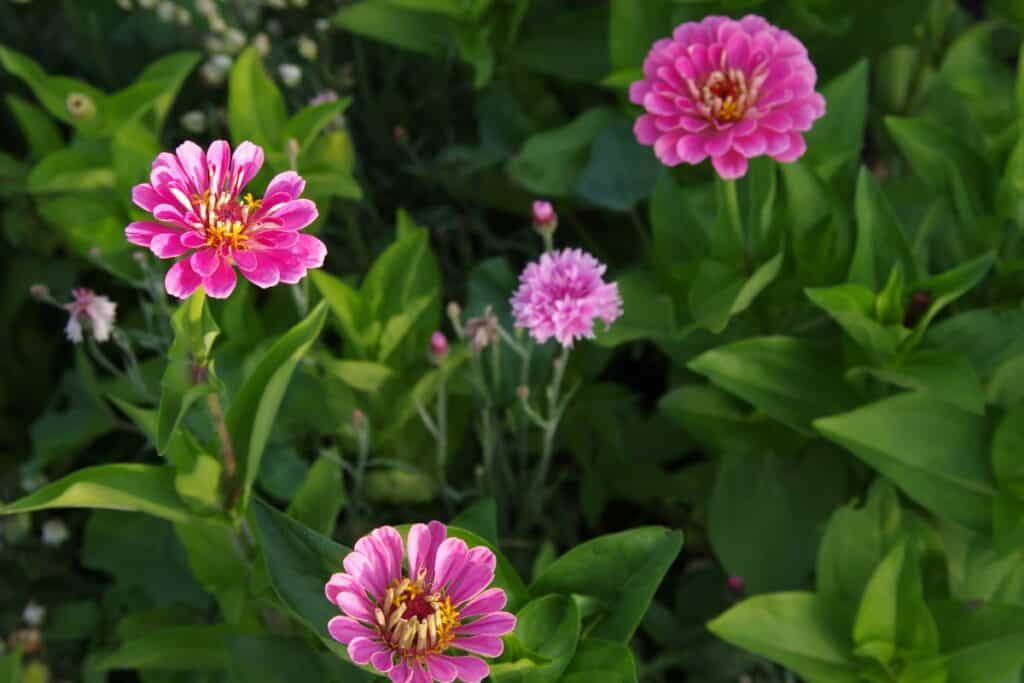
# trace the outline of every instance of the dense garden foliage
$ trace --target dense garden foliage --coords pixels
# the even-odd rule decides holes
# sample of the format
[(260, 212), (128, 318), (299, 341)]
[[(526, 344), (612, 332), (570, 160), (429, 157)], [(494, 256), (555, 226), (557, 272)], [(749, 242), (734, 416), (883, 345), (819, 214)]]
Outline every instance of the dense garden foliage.
[(1022, 683), (1024, 675), (1024, 4), (1019, 0), (133, 0), (15, 0), (0, 5), (0, 79), (4, 94), (0, 156), (0, 454), (0, 682), (141, 680), (147, 683), (342, 681), (545, 683)]

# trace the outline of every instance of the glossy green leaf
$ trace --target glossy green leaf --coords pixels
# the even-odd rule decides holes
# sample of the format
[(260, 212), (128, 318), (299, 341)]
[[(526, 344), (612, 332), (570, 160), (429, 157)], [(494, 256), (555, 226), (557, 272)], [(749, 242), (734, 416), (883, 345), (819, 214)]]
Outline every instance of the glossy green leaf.
[[(51, 115), (68, 124), (73, 125), (85, 132), (98, 134), (105, 126), (107, 94), (77, 79), (48, 75), (38, 63), (26, 56), (9, 48), (0, 46), (0, 65), (10, 73), (24, 81)], [(89, 118), (77, 119), (71, 116), (67, 107), (67, 98), (72, 93), (84, 95), (90, 98), (95, 106), (95, 115)]]
[(174, 471), (170, 467), (122, 463), (82, 468), (14, 502), (3, 506), (0, 510), (4, 515), (54, 508), (95, 508), (141, 512), (173, 521), (185, 520), (190, 516), (190, 510), (178, 496), (174, 487)]
[[(831, 350), (807, 341), (785, 337), (763, 337), (749, 339), (706, 352), (689, 363), (691, 369), (706, 376), (715, 384), (750, 403), (759, 410), (801, 432), (810, 433), (811, 422), (818, 417), (843, 411), (853, 405), (853, 397), (843, 380), (837, 360)], [(807, 386), (814, 386), (814, 393), (807, 393)]]
[(187, 671), (222, 669), (227, 665), (227, 654), (223, 640), (229, 629), (222, 625), (192, 625), (160, 630), (131, 639), (121, 644), (117, 650), (97, 656), (92, 663), (93, 667), (100, 670), (140, 670)]
[(898, 264), (907, 276), (914, 276), (918, 270), (911, 251), (906, 233), (890, 203), (883, 193), (876, 180), (866, 168), (862, 167), (858, 178), (855, 198), (856, 230), (856, 242), (849, 273), (850, 282), (864, 285), (874, 291), (880, 290), (894, 265)]
[(911, 291), (927, 292), (931, 298), (930, 305), (915, 327), (913, 336), (907, 341), (907, 346), (913, 346), (924, 334), (931, 321), (947, 306), (961, 297), (976, 286), (985, 277), (996, 261), (996, 252), (990, 251), (966, 262), (946, 272), (917, 281), (908, 287)]
[(883, 359), (893, 356), (896, 352), (899, 342), (899, 333), (885, 327), (874, 318), (876, 297), (872, 291), (863, 285), (852, 282), (828, 287), (806, 289), (805, 293), (810, 300), (829, 314), (842, 328), (847, 335), (852, 339), (872, 358)]
[(498, 544), (498, 530), (497, 505), (494, 498), (482, 498), (468, 507), (453, 518), (451, 524), (455, 526), (477, 534), (492, 544)]
[[(978, 531), (989, 529), (994, 489), (988, 463), (987, 428), (985, 419), (924, 394), (907, 393), (873, 403), (848, 413), (817, 420), (813, 425), (820, 433), (843, 446), (891, 480), (912, 498), (936, 514), (947, 517)], [(913, 440), (905, 437), (913, 433)]]
[(717, 334), (724, 330), (730, 319), (748, 309), (758, 295), (776, 279), (781, 269), (785, 252), (783, 248), (773, 257), (761, 265), (748, 277), (740, 270), (722, 262), (710, 259), (702, 261), (689, 293), (689, 304), (695, 320), (710, 331)]
[(302, 484), (291, 501), (287, 510), (288, 514), (300, 522), (318, 532), (329, 536), (333, 533), (338, 515), (346, 501), (346, 495), (340, 460), (336, 453), (323, 453), (311, 466)]
[(1011, 359), (1024, 353), (1024, 309), (1012, 309), (981, 308), (967, 311), (935, 323), (928, 328), (921, 341), (921, 348), (935, 349), (960, 355), (969, 359), (982, 380), (989, 378), (996, 369)]
[(857, 665), (850, 653), (852, 646), (845, 624), (822, 598), (812, 594), (793, 592), (757, 596), (743, 601), (709, 623), (708, 628), (719, 638), (781, 664), (809, 680), (833, 683), (861, 683)]
[(1009, 682), (1017, 678), (1024, 663), (1024, 611), (1021, 607), (1002, 604), (968, 604), (946, 601), (932, 606), (942, 643), (943, 656), (948, 674), (948, 683)]
[(290, 118), (283, 132), (284, 140), (295, 139), (299, 145), (300, 152), (307, 150), (317, 137), (320, 132), (333, 120), (344, 112), (351, 103), (351, 98), (344, 98), (333, 101), (306, 107)]
[(934, 398), (979, 415), (985, 415), (985, 397), (980, 380), (970, 362), (961, 356), (935, 351), (921, 351), (878, 367), (857, 369), (878, 379), (897, 386), (927, 394)]
[(247, 602), (250, 598), (246, 580), (249, 574), (249, 565), (242, 543), (234, 529), (223, 520), (195, 518), (187, 521), (175, 523), (175, 532), (185, 548), (192, 573), (203, 588), (217, 599), (222, 615), (229, 623), (236, 624), (240, 621)]
[(827, 177), (832, 177), (837, 170), (846, 167), (852, 169), (859, 159), (864, 142), (864, 132), (867, 121), (869, 80), (869, 67), (867, 59), (862, 59), (847, 70), (824, 85), (821, 90), (827, 104), (826, 114), (806, 134), (809, 158), (820, 172)]
[(275, 417), (296, 366), (319, 336), (326, 316), (327, 307), (322, 301), (307, 317), (275, 341), (244, 382), (228, 408), (226, 421), (238, 463), (238, 476), (244, 487), (242, 494), (242, 510), (246, 507), (252, 485), (259, 471), (264, 450), (275, 422)]
[(595, 322), (596, 341), (600, 346), (612, 347), (639, 339), (664, 340), (672, 338), (677, 332), (675, 317), (672, 301), (661, 288), (657, 280), (648, 274), (641, 271), (633, 271), (618, 278), (619, 291), (623, 301), (623, 315), (607, 328), (599, 321)]
[(114, 187), (115, 178), (114, 172), (109, 163), (103, 156), (69, 147), (55, 151), (40, 160), (31, 170), (26, 180), (28, 189), (32, 192), (41, 194), (54, 192), (87, 191), (107, 189)]
[(520, 647), (526, 649), (525, 656), (511, 662), (492, 665), (490, 676), (495, 683), (545, 683), (558, 681), (575, 653), (581, 630), (581, 617), (575, 601), (569, 596), (553, 594), (533, 600), (518, 611), (516, 628), (513, 633)]
[(368, 332), (370, 313), (357, 291), (343, 281), (321, 270), (313, 270), (310, 274), (312, 280), (321, 293), (339, 322), (347, 344), (353, 345), (355, 353), (361, 355), (377, 340)]
[(625, 644), (588, 637), (580, 641), (573, 658), (566, 669), (562, 681), (568, 683), (637, 683), (636, 663), (631, 649)]
[(231, 71), (228, 89), (228, 120), (233, 139), (237, 142), (247, 140), (273, 150), (283, 150), (283, 132), (287, 123), (287, 116), (284, 101), (279, 90), (263, 68), (258, 51), (250, 46), (237, 56)]
[(381, 363), (369, 361), (343, 360), (326, 362), (327, 369), (353, 389), (370, 393), (377, 393), (394, 375), (394, 371), (388, 366)]
[(578, 594), (594, 598), (600, 606), (600, 613), (588, 631), (590, 636), (626, 643), (633, 635), (665, 574), (680, 552), (683, 540), (681, 532), (659, 527), (645, 527), (599, 537), (574, 548), (548, 566), (530, 586), (530, 593), (537, 596), (549, 593)]
[(662, 167), (649, 150), (637, 144), (631, 125), (628, 121), (620, 121), (609, 126), (600, 132), (594, 140), (589, 162), (580, 171), (575, 183), (575, 194), (591, 204), (615, 211), (627, 212), (650, 194), (662, 173)]
[(1014, 494), (1018, 498), (1024, 501), (1024, 406), (1018, 406), (1002, 418), (995, 432), (992, 444), (991, 459), (993, 472), (1000, 487)]

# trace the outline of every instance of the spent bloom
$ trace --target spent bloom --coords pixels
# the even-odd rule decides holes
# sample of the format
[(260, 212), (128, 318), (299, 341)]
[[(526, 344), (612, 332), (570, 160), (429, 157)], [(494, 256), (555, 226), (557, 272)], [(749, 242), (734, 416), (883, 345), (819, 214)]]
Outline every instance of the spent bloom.
[(481, 316), (471, 318), (466, 321), (464, 332), (471, 352), (479, 353), (492, 344), (496, 343), (500, 336), (498, 319), (493, 312), (491, 306), (487, 306)]
[(488, 588), (494, 578), (496, 559), (492, 551), (485, 547), (469, 548), (461, 538), (447, 538), (447, 528), (435, 520), (427, 524), (414, 524), (409, 531), (406, 549), (400, 535), (393, 527), (383, 526), (360, 539), (344, 561), (345, 573), (334, 574), (324, 588), (328, 599), (345, 613), (329, 621), (328, 630), (333, 639), (347, 645), (350, 657), (357, 665), (370, 665), (395, 683), (426, 683), (459, 681), (477, 683), (489, 674), (489, 666), (477, 656), (496, 657), (504, 651), (501, 637), (515, 629), (515, 616), (502, 611), (507, 597), (501, 588)]
[(117, 305), (106, 296), (96, 295), (93, 290), (86, 288), (77, 288), (72, 290), (73, 299), (70, 303), (64, 304), (63, 308), (69, 312), (69, 319), (65, 328), (66, 337), (75, 344), (80, 343), (84, 340), (83, 329), (87, 328), (98, 343), (109, 340), (115, 322)]
[(594, 338), (593, 323), (598, 317), (608, 326), (622, 314), (622, 303), (616, 282), (605, 283), (603, 279), (606, 267), (589, 254), (577, 249), (545, 252), (538, 262), (530, 263), (520, 275), (519, 287), (511, 299), (516, 327), (526, 328), (538, 343), (543, 343), (552, 337), (565, 347), (571, 347), (577, 338)]
[(817, 74), (804, 45), (788, 32), (773, 26), (759, 16), (749, 15), (738, 21), (722, 16), (710, 16), (699, 22), (686, 22), (675, 29), (672, 37), (656, 41), (643, 65), (644, 79), (631, 84), (630, 99), (647, 111), (637, 119), (634, 130), (640, 144), (653, 145), (657, 159), (669, 166), (700, 163), (708, 157), (721, 177), (732, 180), (746, 174), (749, 158), (766, 154), (779, 162), (792, 162), (804, 154), (806, 147), (803, 135), (825, 112), (825, 100), (815, 89)]
[(133, 203), (153, 214), (157, 221), (137, 221), (126, 226), (126, 238), (133, 244), (148, 247), (158, 258), (180, 258), (168, 271), (164, 282), (168, 294), (185, 299), (201, 285), (210, 297), (226, 299), (237, 285), (236, 266), (245, 278), (262, 289), (281, 283), (295, 284), (305, 276), (308, 269), (322, 266), (327, 248), (317, 237), (299, 232), (317, 219), (317, 208), (311, 200), (300, 198), (306, 182), (292, 170), (279, 173), (271, 180), (262, 199), (255, 199), (251, 193), (241, 194), (244, 187), (261, 169), (264, 158), (263, 149), (246, 140), (233, 151), (225, 140), (214, 141), (206, 152), (190, 140), (177, 147), (175, 154), (161, 153), (153, 163), (150, 182), (133, 187)]

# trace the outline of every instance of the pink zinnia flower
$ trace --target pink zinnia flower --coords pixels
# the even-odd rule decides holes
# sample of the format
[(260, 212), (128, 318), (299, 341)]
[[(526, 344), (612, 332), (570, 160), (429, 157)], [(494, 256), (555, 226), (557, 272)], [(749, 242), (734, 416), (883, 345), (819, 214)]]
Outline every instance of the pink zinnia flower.
[(73, 301), (62, 306), (69, 312), (69, 319), (65, 328), (66, 337), (75, 344), (80, 343), (84, 340), (83, 331), (83, 326), (88, 327), (96, 341), (104, 342), (109, 339), (114, 325), (117, 304), (105, 296), (95, 294), (93, 290), (86, 288), (77, 288), (72, 290)]
[(407, 562), (403, 567), (403, 538), (390, 526), (379, 527), (359, 540), (343, 562), (346, 572), (334, 574), (325, 586), (327, 599), (346, 613), (329, 621), (328, 630), (333, 639), (347, 645), (351, 660), (362, 667), (368, 664), (397, 683), (449, 683), (457, 679), (469, 683), (477, 683), (489, 674), (489, 666), (477, 656), (449, 654), (453, 649), (490, 657), (500, 656), (504, 646), (501, 637), (515, 629), (516, 617), (503, 611), (507, 596), (500, 588), (486, 588), (493, 581), (496, 563), (495, 554), (485, 547), (468, 548), (463, 539), (447, 538), (446, 526), (434, 520), (428, 524), (414, 524), (409, 531)]
[(803, 135), (825, 112), (825, 99), (815, 91), (816, 71), (803, 44), (791, 34), (774, 26), (759, 16), (749, 15), (738, 21), (722, 16), (709, 16), (702, 21), (685, 23), (676, 28), (672, 37), (655, 42), (643, 65), (644, 79), (631, 85), (630, 100), (646, 109), (633, 128), (640, 144), (653, 145), (656, 156), (666, 165), (698, 164), (710, 155), (714, 167), (725, 180), (741, 177), (747, 172), (748, 159), (765, 154), (780, 162), (793, 162), (807, 150)]
[(160, 153), (153, 163), (150, 182), (133, 187), (133, 203), (150, 212), (160, 222), (138, 221), (126, 226), (126, 237), (132, 243), (149, 248), (159, 258), (172, 258), (191, 253), (174, 264), (165, 276), (165, 288), (170, 295), (185, 299), (201, 285), (209, 296), (222, 299), (230, 295), (236, 284), (235, 266), (249, 281), (263, 289), (281, 283), (295, 284), (304, 277), (308, 269), (322, 266), (327, 248), (318, 238), (298, 232), (314, 221), (318, 214), (314, 202), (299, 198), (306, 182), (292, 170), (280, 173), (271, 180), (262, 200), (255, 200), (250, 192), (241, 198), (242, 189), (259, 172), (264, 160), (263, 148), (243, 141), (232, 154), (229, 144), (220, 139), (212, 143), (206, 152), (190, 140), (177, 147), (176, 154)]
[(580, 249), (545, 252), (539, 262), (529, 264), (520, 275), (520, 286), (511, 299), (516, 327), (527, 328), (536, 342), (543, 343), (553, 336), (565, 347), (571, 347), (576, 338), (594, 338), (593, 321), (598, 317), (608, 326), (622, 314), (622, 303), (616, 283), (605, 283), (602, 278), (607, 267)]

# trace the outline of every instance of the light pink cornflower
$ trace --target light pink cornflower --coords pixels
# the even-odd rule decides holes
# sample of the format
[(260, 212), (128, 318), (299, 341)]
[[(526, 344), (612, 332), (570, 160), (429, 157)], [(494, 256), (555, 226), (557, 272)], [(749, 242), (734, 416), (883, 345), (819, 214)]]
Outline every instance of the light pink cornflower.
[(164, 280), (167, 293), (184, 300), (201, 285), (210, 297), (227, 298), (236, 286), (235, 266), (253, 284), (265, 288), (281, 283), (295, 284), (304, 277), (308, 269), (322, 266), (327, 247), (316, 237), (298, 232), (317, 219), (317, 208), (311, 200), (300, 198), (306, 182), (292, 170), (280, 173), (271, 180), (261, 201), (249, 194), (241, 195), (243, 187), (260, 171), (265, 156), (261, 147), (245, 141), (233, 151), (225, 140), (214, 141), (206, 152), (189, 140), (179, 146), (174, 154), (160, 153), (153, 163), (150, 182), (133, 187), (132, 201), (160, 221), (135, 221), (124, 230), (130, 243), (147, 247), (159, 258), (173, 258), (188, 254), (169, 269)]
[(414, 524), (409, 531), (406, 564), (402, 536), (391, 526), (380, 527), (360, 539), (343, 561), (345, 572), (334, 574), (325, 586), (327, 598), (345, 613), (329, 621), (328, 630), (333, 639), (347, 645), (350, 659), (361, 667), (369, 664), (378, 672), (388, 675), (393, 683), (449, 683), (457, 679), (467, 683), (477, 683), (489, 674), (489, 667), (479, 656), (451, 654), (458, 650), (487, 657), (498, 657), (504, 649), (501, 637), (515, 629), (515, 616), (500, 610), (507, 604), (504, 590), (488, 587), (493, 580), (497, 559), (487, 547), (468, 548), (463, 539), (447, 538), (447, 528), (435, 520), (427, 524)]
[(511, 300), (516, 326), (527, 329), (537, 342), (542, 343), (553, 337), (565, 347), (571, 347), (577, 338), (594, 338), (593, 321), (598, 317), (608, 326), (622, 314), (622, 303), (616, 282), (606, 283), (601, 279), (607, 267), (588, 254), (579, 249), (545, 252), (538, 262), (529, 264), (520, 275), (520, 285)]
[(74, 343), (81, 343), (84, 339), (83, 328), (88, 328), (95, 340), (99, 342), (105, 342), (110, 338), (115, 322), (117, 304), (105, 296), (95, 294), (93, 290), (86, 288), (77, 288), (72, 290), (73, 299), (70, 303), (64, 304), (63, 308), (69, 312), (69, 319), (65, 328), (66, 337)]
[(817, 74), (804, 45), (788, 32), (771, 25), (762, 17), (749, 15), (738, 21), (722, 16), (710, 16), (701, 21), (685, 23), (676, 28), (672, 36), (654, 43), (643, 65), (644, 79), (631, 84), (630, 99), (647, 111), (637, 119), (634, 130), (640, 144), (653, 145), (655, 154), (664, 165), (697, 164), (710, 156), (717, 173), (727, 180), (745, 175), (749, 158), (766, 154), (781, 162), (792, 162), (804, 154), (806, 147), (803, 135), (826, 110), (825, 98), (814, 90)]

